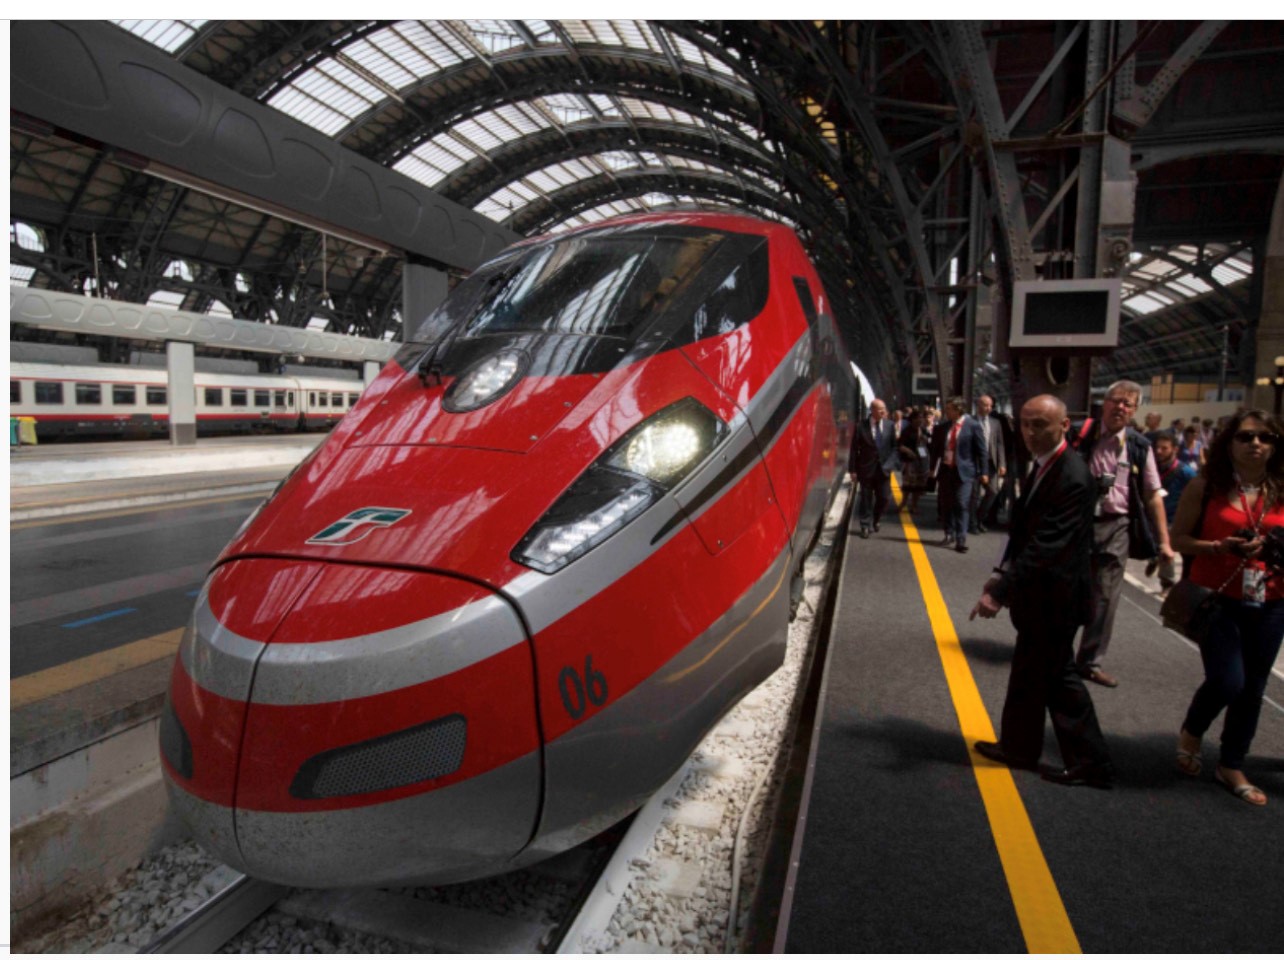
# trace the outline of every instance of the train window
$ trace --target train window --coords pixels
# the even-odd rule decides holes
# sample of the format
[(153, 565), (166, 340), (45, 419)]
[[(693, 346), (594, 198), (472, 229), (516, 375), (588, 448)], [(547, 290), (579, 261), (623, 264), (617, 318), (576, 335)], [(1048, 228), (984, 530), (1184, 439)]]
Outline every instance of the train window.
[(315, 407), (318, 405), (317, 395), (315, 391), (311, 391), (309, 394), (309, 400), (310, 406)]
[(10, 389), (11, 403), (21, 403), (21, 383), (17, 380), (11, 380), (10, 385)]
[(292, 408), (294, 405), (294, 401), (295, 397), (293, 391), (286, 393), (286, 406)]
[(35, 382), (35, 403), (42, 404), (59, 405), (63, 403), (63, 384), (59, 382)]
[(167, 405), (167, 387), (149, 386), (146, 389), (146, 403), (149, 405)]
[(223, 406), (223, 392), (222, 388), (207, 388), (204, 389), (205, 406)]
[(102, 402), (102, 388), (100, 384), (92, 383), (75, 383), (75, 390), (76, 403), (83, 405), (100, 405)]
[(274, 391), (274, 406), (279, 409), (286, 407), (286, 391)]
[(230, 391), (230, 405), (233, 406), (243, 407), (248, 406), (248, 390), (241, 388), (232, 388)]
[(793, 281), (796, 292), (809, 326), (815, 331), (818, 321), (817, 310), (808, 284), (805, 278), (794, 276)]
[(256, 389), (254, 392), (254, 406), (257, 408), (265, 408), (271, 406), (271, 395), (269, 390), (260, 390)]
[(134, 385), (113, 384), (112, 387), (112, 403), (115, 405), (137, 405), (137, 391)]
[(507, 260), (501, 270), (478, 271), (480, 290), (471, 278), (459, 287), (459, 298), (468, 303), (465, 337), (514, 332), (541, 332), (632, 337), (639, 335), (670, 302), (675, 292), (723, 238), (719, 233), (703, 232), (689, 236), (649, 235), (642, 233), (572, 238), (535, 247), (515, 261)]
[(355, 393), (350, 393), (347, 395), (348, 407), (354, 406), (357, 402), (359, 398), (359, 394)]
[[(769, 269), (767, 244), (759, 244), (747, 257), (726, 273), (721, 282), (704, 297), (692, 316), (690, 335), (692, 340), (729, 333), (757, 317), (766, 305), (769, 291)], [(718, 274), (714, 273), (709, 282), (715, 282)]]
[(326, 393), (322, 392), (314, 396), (316, 397), (316, 406), (321, 407), (328, 407), (328, 397)]
[(343, 406), (343, 394), (339, 393), (331, 393), (331, 405), (335, 407), (342, 408)]

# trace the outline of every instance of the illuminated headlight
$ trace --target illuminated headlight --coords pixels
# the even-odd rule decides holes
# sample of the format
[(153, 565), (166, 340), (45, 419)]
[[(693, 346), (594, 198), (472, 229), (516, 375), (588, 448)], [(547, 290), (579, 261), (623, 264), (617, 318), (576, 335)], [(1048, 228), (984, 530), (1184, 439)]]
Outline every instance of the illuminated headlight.
[(475, 410), (495, 400), (510, 390), (523, 375), (529, 363), (529, 357), (523, 352), (509, 350), (490, 356), (471, 367), (455, 380), (447, 391), (443, 400), (443, 406), (448, 412), (457, 413)]
[(553, 573), (604, 542), (646, 510), (701, 463), (724, 437), (727, 428), (712, 412), (689, 397), (656, 414), (626, 434), (581, 475), (518, 544), (512, 555), (514, 560), (545, 573)]

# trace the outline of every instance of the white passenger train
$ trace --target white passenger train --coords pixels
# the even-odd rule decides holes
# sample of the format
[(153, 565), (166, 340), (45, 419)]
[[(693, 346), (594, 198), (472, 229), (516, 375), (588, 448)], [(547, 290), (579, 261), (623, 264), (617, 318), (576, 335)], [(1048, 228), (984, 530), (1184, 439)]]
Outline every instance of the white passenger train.
[[(10, 366), (10, 415), (34, 417), (39, 441), (76, 437), (142, 438), (168, 435), (168, 379), (167, 370), (123, 365), (76, 365), (14, 362)], [(239, 432), (287, 432), (329, 429), (355, 404), (365, 386), (360, 381), (327, 377), (199, 372), (194, 373), (197, 433), (201, 436)]]

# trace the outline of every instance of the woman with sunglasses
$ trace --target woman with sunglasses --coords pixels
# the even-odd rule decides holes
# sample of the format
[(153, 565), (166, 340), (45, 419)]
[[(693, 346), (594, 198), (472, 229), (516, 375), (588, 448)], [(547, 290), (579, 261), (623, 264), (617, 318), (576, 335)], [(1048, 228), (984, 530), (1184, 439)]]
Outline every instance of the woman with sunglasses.
[(1284, 570), (1268, 569), (1261, 559), (1266, 530), (1284, 525), (1284, 421), (1261, 410), (1238, 413), (1212, 443), (1204, 469), (1184, 490), (1172, 529), (1172, 546), (1187, 557), (1190, 580), (1221, 593), (1221, 610), (1200, 650), (1206, 679), (1195, 693), (1179, 735), (1176, 766), (1187, 775), (1198, 776), (1202, 770), (1201, 739), (1223, 708), (1226, 712), (1215, 779), (1236, 797), (1257, 807), (1267, 804), (1265, 793), (1247, 780), (1242, 768), (1257, 726), (1263, 693), (1284, 635)]

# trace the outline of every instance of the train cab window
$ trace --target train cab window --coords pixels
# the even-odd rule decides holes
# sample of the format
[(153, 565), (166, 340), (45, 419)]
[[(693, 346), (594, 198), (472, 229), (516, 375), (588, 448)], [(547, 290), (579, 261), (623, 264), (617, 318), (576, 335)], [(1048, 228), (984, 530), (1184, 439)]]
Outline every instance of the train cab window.
[(207, 388), (204, 389), (205, 406), (223, 406), (223, 392), (222, 388)]
[(269, 390), (260, 390), (256, 389), (254, 392), (254, 406), (257, 408), (267, 408), (271, 406), (271, 395)]
[(244, 407), (248, 406), (248, 390), (241, 388), (233, 388), (229, 390), (230, 396), (230, 406)]
[(693, 340), (730, 333), (758, 316), (766, 306), (769, 290), (768, 246), (762, 242), (722, 278), (721, 282), (705, 296), (693, 314), (690, 335)]
[(342, 393), (331, 393), (331, 406), (338, 408), (342, 408), (344, 398)]
[(167, 387), (148, 386), (146, 389), (146, 404), (155, 406), (167, 404)]
[(35, 404), (59, 405), (63, 404), (63, 384), (59, 382), (35, 382)]
[(137, 388), (133, 385), (114, 384), (112, 387), (112, 403), (115, 405), (128, 405), (132, 406), (137, 404)]
[(816, 330), (818, 322), (818, 316), (815, 304), (808, 284), (805, 278), (799, 277), (793, 277), (793, 284), (808, 324), (811, 329)]
[(21, 402), (21, 382), (17, 380), (11, 380), (10, 385), (10, 394), (11, 404), (16, 404)]
[(76, 403), (83, 405), (101, 405), (102, 401), (102, 388), (100, 384), (92, 383), (75, 383), (75, 390)]

